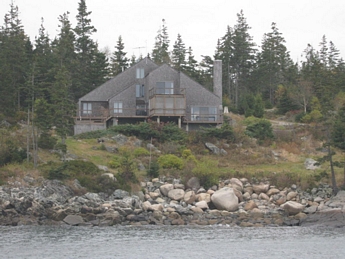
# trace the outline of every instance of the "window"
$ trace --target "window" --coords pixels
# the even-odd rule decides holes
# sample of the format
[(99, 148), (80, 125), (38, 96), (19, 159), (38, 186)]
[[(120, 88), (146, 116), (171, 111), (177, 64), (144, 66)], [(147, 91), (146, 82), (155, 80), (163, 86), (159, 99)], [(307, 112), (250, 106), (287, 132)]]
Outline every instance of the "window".
[(144, 78), (144, 69), (142, 68), (137, 68), (136, 71), (136, 78), (139, 79)]
[(194, 121), (216, 121), (217, 112), (217, 108), (215, 107), (199, 107), (195, 106), (191, 108), (191, 120)]
[(172, 94), (174, 93), (173, 82), (157, 82), (156, 85), (157, 90), (156, 93), (159, 94)]
[(144, 85), (136, 85), (136, 96), (137, 98), (144, 97)]
[(140, 104), (136, 105), (136, 115), (141, 116), (146, 116), (147, 114), (146, 105), (144, 104)]
[(83, 108), (82, 110), (83, 114), (92, 114), (92, 103), (83, 103)]
[(122, 113), (123, 112), (122, 107), (123, 109), (122, 102), (115, 102), (114, 105), (114, 114)]

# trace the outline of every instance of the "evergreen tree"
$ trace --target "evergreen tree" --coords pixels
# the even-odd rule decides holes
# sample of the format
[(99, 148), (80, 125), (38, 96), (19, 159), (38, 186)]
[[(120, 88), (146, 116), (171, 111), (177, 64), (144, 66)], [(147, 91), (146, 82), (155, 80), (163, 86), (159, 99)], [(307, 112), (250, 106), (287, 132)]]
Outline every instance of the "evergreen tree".
[(152, 51), (152, 57), (153, 61), (157, 64), (161, 64), (165, 63), (170, 64), (170, 57), (168, 49), (169, 49), (169, 42), (167, 28), (165, 21), (163, 18), (162, 23), (163, 21), (162, 27), (158, 30), (158, 34), (155, 39), (155, 43), (154, 47)]
[(240, 95), (245, 93), (249, 84), (249, 78), (253, 67), (255, 56), (255, 45), (253, 41), (252, 36), (250, 36), (249, 31), (251, 28), (247, 23), (247, 22), (242, 9), (237, 15), (237, 23), (234, 28), (233, 41), (233, 53), (232, 60), (234, 75), (234, 81), (235, 93), (234, 97), (235, 105), (237, 108)]
[(192, 49), (190, 46), (187, 51), (187, 52), (188, 55), (184, 73), (185, 72), (188, 76), (189, 76), (200, 83), (200, 75), (198, 69), (198, 62), (195, 60)]
[(290, 58), (289, 53), (285, 45), (285, 40), (282, 36), (282, 33), (280, 33), (275, 23), (272, 23), (271, 28), (271, 32), (265, 34), (262, 42), (261, 51), (257, 57), (257, 70), (255, 83), (260, 87), (260, 91), (263, 95), (265, 100), (269, 100), (274, 105), (275, 98), (274, 94), (279, 84), (285, 85), (289, 83), (287, 79), (287, 75), (290, 66), (293, 66), (293, 62)]
[(74, 114), (75, 116), (75, 106), (72, 98), (69, 92), (71, 85), (72, 81), (71, 76), (67, 69), (62, 65), (57, 67), (55, 73), (55, 81), (52, 90), (52, 110), (54, 110), (54, 126), (56, 126), (56, 130), (57, 134), (61, 137), (63, 145), (65, 144), (65, 140), (67, 136), (71, 133), (73, 124), (74, 124), (73, 119)]
[(128, 68), (128, 64), (130, 60), (127, 58), (126, 57), (127, 52), (124, 52), (124, 43), (123, 43), (121, 35), (120, 35), (118, 39), (117, 44), (115, 47), (115, 49), (116, 49), (111, 58), (111, 68), (112, 76), (115, 76), (119, 74)]
[(173, 67), (177, 70), (180, 71), (184, 71), (186, 66), (186, 50), (185, 45), (183, 42), (180, 34), (178, 34), (177, 39), (174, 44), (173, 47), (171, 62)]
[(319, 45), (320, 47), (319, 55), (319, 59), (324, 68), (327, 68), (328, 66), (328, 53), (327, 40), (325, 35), (323, 35), (322, 39)]
[(47, 34), (43, 24), (43, 17), (42, 22), (39, 30), (39, 34), (36, 38), (33, 53), (32, 63), (31, 67), (29, 80), (28, 84), (30, 87), (30, 95), (32, 102), (37, 98), (41, 98), (49, 101), (50, 99), (49, 89), (53, 81), (53, 77), (51, 71), (51, 69), (54, 63), (53, 60), (52, 49), (50, 40), (48, 34)]
[[(332, 133), (332, 141), (334, 146), (340, 148), (344, 153), (345, 149), (345, 105), (343, 105), (339, 110), (337, 114), (335, 122), (333, 126)], [(343, 187), (345, 187), (345, 160), (344, 163), (344, 176)]]
[(218, 50), (218, 58), (222, 60), (222, 66), (223, 72), (222, 70), (223, 80), (222, 78), (223, 86), (223, 92), (229, 97), (231, 101), (234, 101), (235, 99), (234, 82), (233, 77), (234, 79), (234, 61), (233, 57), (234, 51), (234, 43), (233, 38), (234, 34), (233, 30), (234, 29), (227, 25), (227, 29), (225, 34), (220, 40)]
[(339, 63), (339, 56), (340, 54), (338, 49), (337, 49), (332, 41), (331, 40), (329, 44), (328, 61), (329, 67), (331, 70), (336, 68), (336, 67)]
[(92, 40), (91, 36), (97, 31), (93, 25), (91, 25), (91, 20), (89, 17), (91, 13), (87, 11), (87, 8), (85, 0), (80, 0), (78, 8), (78, 13), (76, 17), (77, 21), (77, 25), (74, 31), (76, 35), (76, 44), (75, 44), (77, 55), (78, 63), (77, 67), (78, 69), (76, 75), (77, 80), (73, 90), (74, 97), (75, 101), (85, 94), (97, 87), (100, 83), (104, 82), (107, 71), (108, 66), (105, 54), (100, 52), (97, 48), (97, 44)]
[(201, 67), (200, 76), (200, 80), (199, 82), (206, 88), (210, 90), (214, 89), (213, 88), (213, 59), (209, 56), (202, 56), (203, 59), (202, 60), (200, 63), (200, 69)]
[(28, 38), (25, 34), (19, 15), (18, 7), (12, 3), (10, 6), (10, 11), (5, 15), (4, 24), (1, 28), (0, 49), (0, 110), (5, 114), (12, 115), (21, 108), (25, 100), (24, 92), (25, 94), (27, 72), (29, 64), (29, 62), (27, 54)]

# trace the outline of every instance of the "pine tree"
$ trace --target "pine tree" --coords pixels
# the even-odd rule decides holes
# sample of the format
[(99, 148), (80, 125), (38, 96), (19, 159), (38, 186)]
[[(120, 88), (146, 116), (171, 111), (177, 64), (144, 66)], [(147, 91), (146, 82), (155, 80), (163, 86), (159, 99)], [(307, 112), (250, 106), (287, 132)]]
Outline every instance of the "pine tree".
[(26, 92), (26, 79), (29, 63), (27, 54), (28, 38), (25, 34), (23, 27), (19, 18), (19, 11), (17, 6), (12, 3), (10, 6), (10, 11), (5, 15), (4, 24), (1, 29), (0, 62), (0, 108), (3, 113), (8, 115), (12, 115), (21, 108), (25, 101), (25, 96), (22, 94)]
[(328, 53), (327, 40), (325, 35), (323, 35), (322, 39), (319, 45), (320, 47), (319, 55), (319, 59), (324, 68), (327, 68), (328, 66)]
[(227, 25), (227, 29), (225, 34), (220, 40), (218, 54), (218, 58), (222, 60), (222, 66), (223, 72), (222, 70), (223, 80), (222, 78), (223, 86), (223, 92), (229, 97), (231, 101), (234, 101), (235, 97), (234, 87), (234, 83), (233, 79), (234, 75), (234, 64), (233, 59), (234, 49), (233, 34), (234, 34), (233, 30), (234, 29)]
[[(339, 110), (337, 114), (335, 122), (333, 126), (332, 133), (332, 141), (334, 146), (340, 148), (344, 153), (345, 151), (345, 106), (344, 104)], [(344, 163), (344, 176), (343, 187), (345, 187), (345, 160)]]
[(200, 63), (200, 69), (201, 67), (200, 76), (200, 83), (206, 88), (210, 90), (214, 89), (213, 88), (213, 59), (209, 56), (202, 56), (203, 59), (202, 60)]
[(187, 62), (185, 67), (185, 71), (184, 72), (189, 76), (195, 80), (200, 83), (200, 75), (198, 69), (198, 62), (195, 60), (192, 49), (190, 46), (187, 51), (188, 56), (187, 58)]
[(291, 82), (291, 77), (288, 81), (288, 72), (290, 67), (294, 65), (292, 61), (285, 45), (285, 40), (282, 36), (282, 33), (280, 33), (275, 23), (272, 23), (271, 28), (271, 32), (265, 34), (262, 42), (261, 51), (257, 57), (257, 71), (255, 79), (255, 83), (260, 87), (259, 91), (263, 94), (265, 100), (269, 100), (271, 104), (274, 104), (275, 100), (274, 94), (279, 84), (285, 85)]
[(123, 51), (124, 49), (124, 43), (123, 43), (121, 35), (120, 35), (118, 39), (117, 44), (115, 47), (115, 49), (116, 49), (111, 58), (111, 68), (112, 76), (115, 76), (119, 74), (128, 68), (128, 64), (130, 60), (127, 57), (126, 59), (126, 55), (127, 53)]
[(181, 71), (185, 71), (186, 63), (186, 50), (185, 45), (182, 40), (182, 38), (180, 34), (177, 35), (177, 41), (176, 39), (174, 46), (173, 44), (173, 48), (171, 60), (172, 65), (176, 70)]
[(91, 36), (97, 31), (93, 25), (91, 25), (91, 20), (89, 17), (92, 12), (88, 12), (85, 0), (80, 0), (78, 8), (78, 13), (76, 17), (77, 21), (77, 25), (74, 31), (76, 35), (76, 48), (78, 64), (77, 67), (76, 80), (74, 87), (74, 96), (75, 100), (79, 99), (80, 97), (89, 92), (95, 88), (102, 82), (104, 82), (107, 71), (108, 66), (105, 54), (100, 52), (97, 48), (97, 44), (92, 40)]
[(41, 98), (49, 101), (50, 99), (49, 89), (54, 79), (51, 72), (51, 69), (54, 63), (53, 59), (51, 42), (50, 41), (49, 36), (46, 31), (43, 23), (44, 21), (42, 17), (42, 22), (39, 30), (39, 34), (36, 38), (35, 43), (30, 74), (28, 85), (30, 85), (31, 91), (30, 95), (33, 102), (37, 98)]
[(153, 61), (157, 64), (164, 64), (162, 63), (170, 64), (170, 60), (169, 47), (169, 42), (167, 28), (165, 21), (163, 18), (162, 23), (163, 21), (162, 27), (158, 30), (158, 34), (155, 39), (155, 43), (154, 47), (152, 51), (152, 57)]
[(234, 99), (236, 107), (237, 107), (240, 95), (246, 92), (249, 82), (250, 74), (254, 63), (255, 53), (255, 45), (252, 38), (248, 32), (251, 28), (247, 23), (247, 22), (242, 9), (237, 15), (237, 23), (234, 28), (233, 41), (233, 55), (232, 59), (234, 75), (235, 85), (235, 97)]

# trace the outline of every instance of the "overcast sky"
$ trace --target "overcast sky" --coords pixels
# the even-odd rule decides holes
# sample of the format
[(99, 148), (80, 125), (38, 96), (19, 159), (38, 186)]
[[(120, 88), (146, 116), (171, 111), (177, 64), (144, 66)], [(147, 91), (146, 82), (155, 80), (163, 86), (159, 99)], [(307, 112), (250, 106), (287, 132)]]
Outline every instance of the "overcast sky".
[[(236, 14), (242, 9), (249, 25), (253, 29), (249, 31), (253, 38), (255, 43), (260, 46), (264, 33), (270, 32), (272, 22), (275, 22), (286, 41), (286, 45), (294, 61), (301, 61), (301, 55), (309, 42), (316, 50), (324, 34), (328, 41), (332, 41), (339, 50), (343, 58), (345, 54), (345, 0), (339, 0), (244, 0), (238, 1), (226, 0), (86, 0), (87, 10), (92, 12), (90, 18), (97, 31), (92, 37), (98, 42), (101, 50), (107, 47), (113, 52), (119, 35), (122, 36), (128, 56), (141, 54), (145, 55), (152, 50), (157, 32), (162, 24), (162, 19), (165, 19), (168, 30), (171, 50), (179, 32), (186, 47), (191, 46), (197, 60), (201, 61), (201, 55), (214, 55), (217, 39), (223, 36), (228, 25), (232, 27), (236, 24), (237, 18)], [(44, 25), (52, 39), (58, 33), (58, 16), (68, 11), (72, 26), (76, 26), (76, 17), (79, 0), (13, 0), (15, 5), (19, 7), (20, 17), (25, 30), (32, 40), (37, 36), (42, 16), (44, 20)], [(2, 18), (10, 9), (11, 0), (0, 0), (0, 14)]]

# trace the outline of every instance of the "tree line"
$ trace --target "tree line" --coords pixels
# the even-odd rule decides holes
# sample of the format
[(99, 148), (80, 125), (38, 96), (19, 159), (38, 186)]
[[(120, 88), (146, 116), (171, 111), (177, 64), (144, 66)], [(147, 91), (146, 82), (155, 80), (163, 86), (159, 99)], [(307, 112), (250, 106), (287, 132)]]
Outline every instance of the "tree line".
[[(177, 70), (183, 72), (212, 91), (212, 72), (214, 59), (223, 60), (223, 103), (233, 111), (250, 116), (263, 117), (263, 108), (278, 107), (278, 111), (283, 114), (290, 111), (300, 112), (299, 119), (305, 122), (316, 121), (330, 111), (340, 109), (345, 98), (345, 65), (334, 43), (323, 36), (317, 49), (307, 43), (302, 62), (296, 63), (291, 59), (282, 34), (274, 22), (271, 26), (271, 31), (264, 34), (260, 46), (257, 46), (249, 32), (250, 28), (242, 10), (237, 15), (237, 23), (233, 26), (227, 26), (224, 33), (216, 42), (214, 56), (202, 56), (200, 63), (194, 58), (192, 46), (186, 47), (181, 35), (171, 44), (169, 39), (168, 28), (164, 19), (157, 34), (153, 48), (148, 56), (157, 64), (167, 63)], [(2, 116), (23, 117), (29, 110), (35, 113), (38, 127), (56, 126), (61, 136), (65, 136), (71, 124), (71, 118), (75, 112), (75, 103), (82, 96), (123, 71), (144, 57), (127, 56), (123, 39), (119, 36), (113, 52), (109, 55), (101, 51), (97, 43), (91, 38), (97, 31), (91, 21), (91, 11), (87, 11), (86, 0), (80, 0), (78, 4), (77, 24), (73, 28), (67, 12), (58, 17), (59, 34), (52, 40), (44, 28), (44, 19), (34, 42), (29, 39), (20, 20), (18, 7), (11, 4), (9, 12), (4, 16), (4, 23), (0, 31), (0, 109)]]

